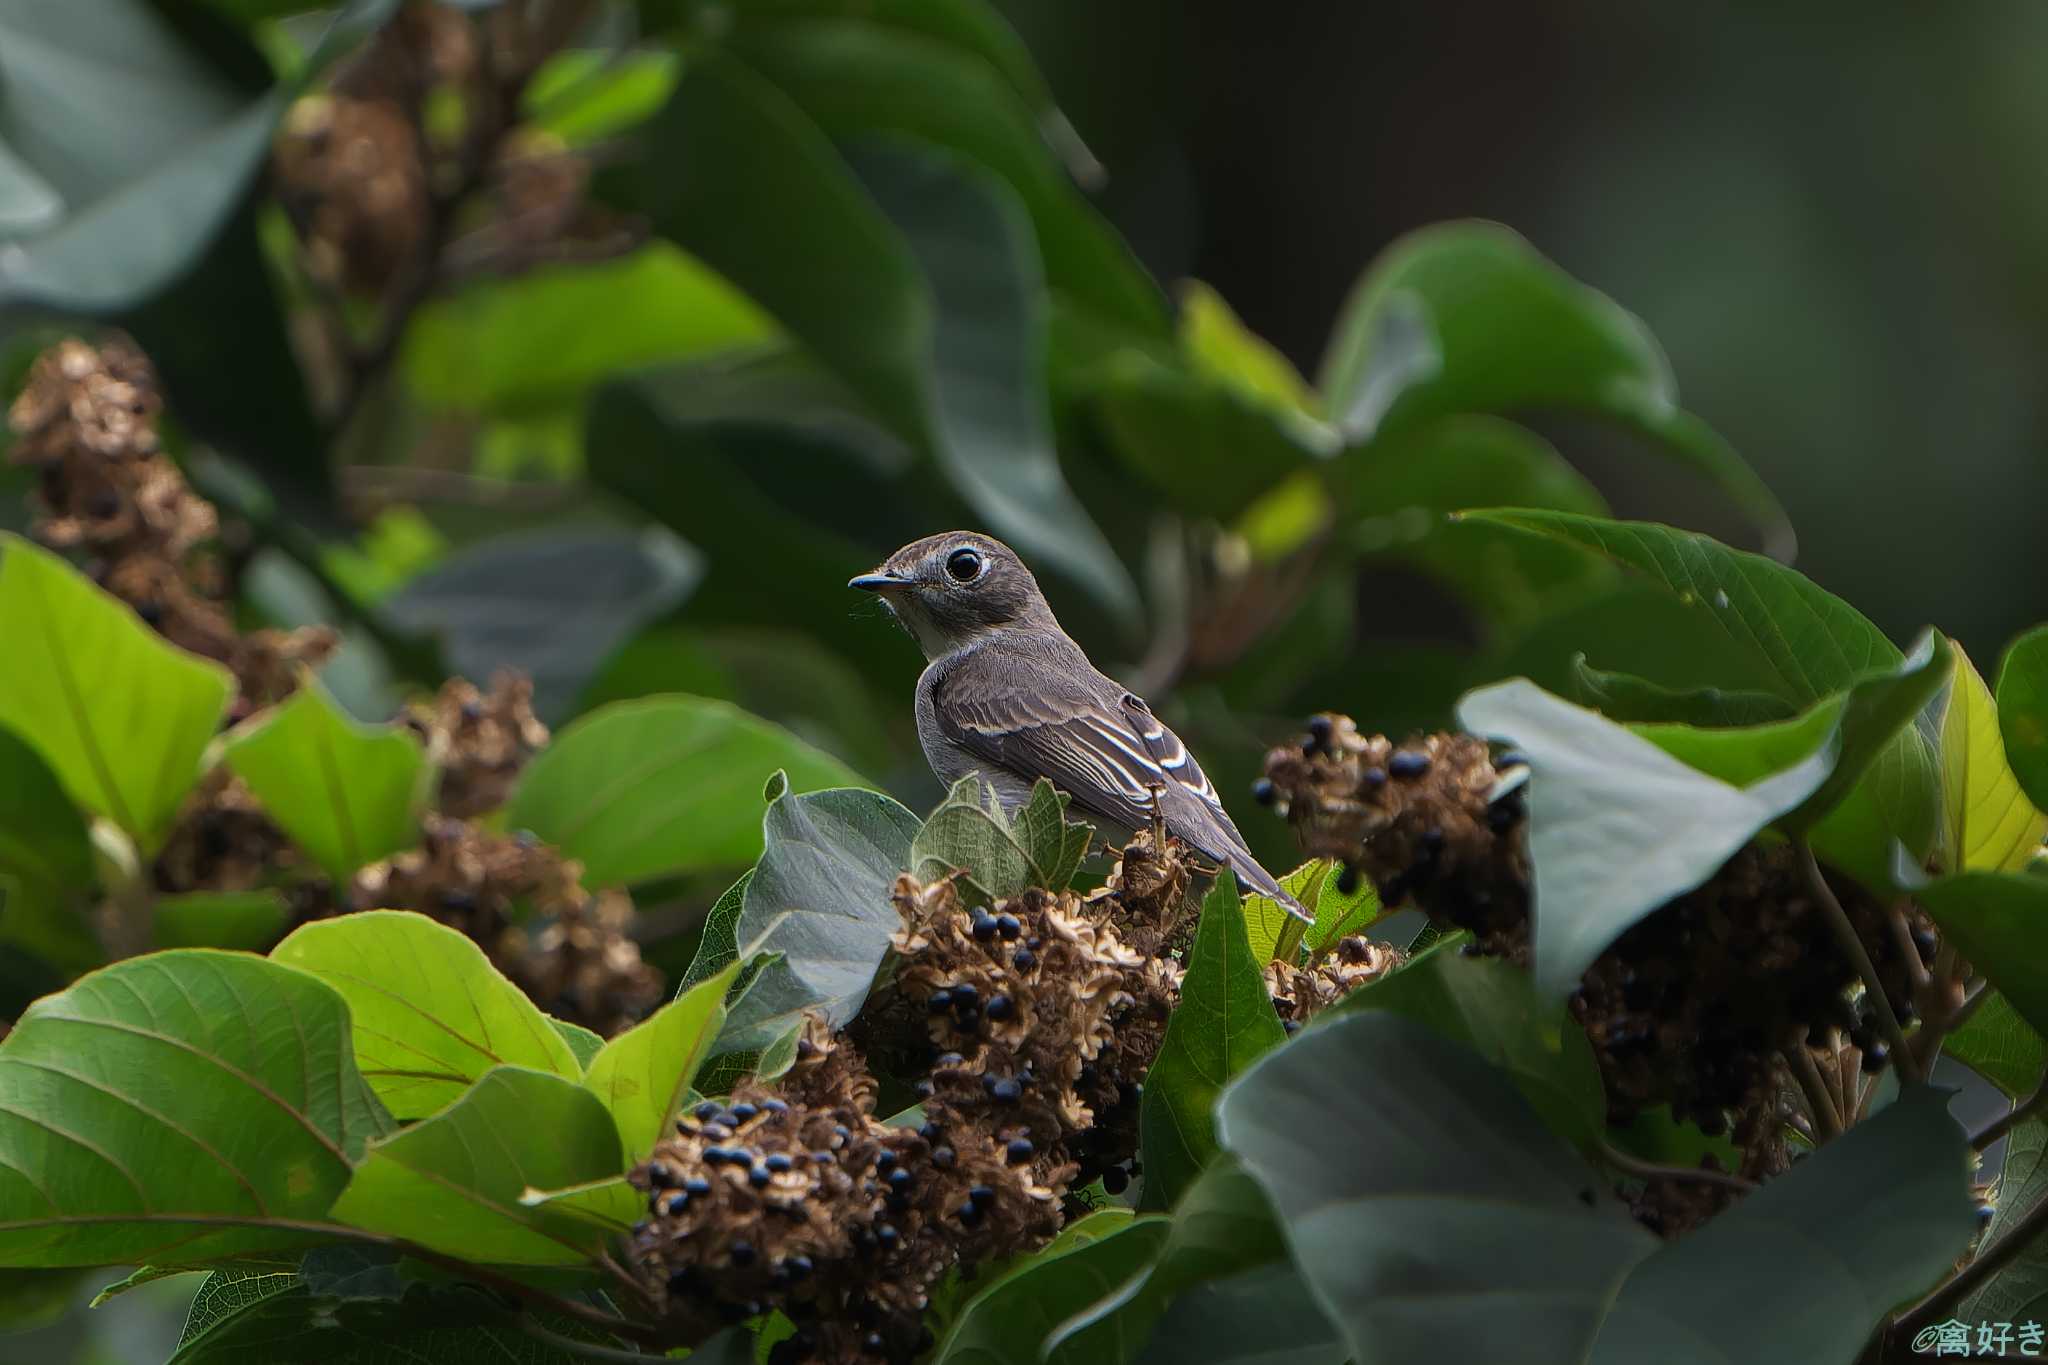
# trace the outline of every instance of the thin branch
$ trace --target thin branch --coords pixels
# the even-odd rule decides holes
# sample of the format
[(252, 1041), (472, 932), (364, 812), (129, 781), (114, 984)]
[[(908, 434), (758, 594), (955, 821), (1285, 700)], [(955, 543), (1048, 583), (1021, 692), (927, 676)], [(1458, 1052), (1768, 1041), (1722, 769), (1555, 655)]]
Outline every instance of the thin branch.
[(1844, 1131), (1843, 1116), (1835, 1104), (1808, 1045), (1803, 1041), (1791, 1045), (1784, 1053), (1794, 1077), (1805, 1096), (1812, 1121), (1820, 1128), (1823, 1139), (1835, 1137)]
[(1602, 1160), (1626, 1173), (1648, 1179), (1688, 1180), (1718, 1185), (1746, 1192), (1757, 1188), (1756, 1183), (1742, 1176), (1712, 1168), (1663, 1165), (1638, 1158), (1603, 1141), (1600, 1148)]
[(1797, 846), (1809, 885), (1828, 917), (1835, 933), (1874, 1001), (1877, 1016), (1894, 1055), (1894, 1064), (1900, 1067), (1907, 1079), (1916, 1082), (1925, 1079), (1918, 1058), (1914, 1056), (1873, 962), (1853, 923), (1827, 883), (1809, 845), (1803, 839)]
[(1894, 1330), (1910, 1334), (1925, 1325), (1947, 1316), (1959, 1302), (2031, 1244), (2048, 1226), (2048, 1199), (2044, 1199), (2029, 1210), (2007, 1233), (1981, 1252), (1966, 1266), (1946, 1283), (1897, 1319)]
[(2025, 1099), (2019, 1102), (2006, 1114), (1988, 1124), (1971, 1137), (1972, 1150), (1982, 1152), (2036, 1112), (2048, 1097), (2048, 1084), (2043, 1084)]

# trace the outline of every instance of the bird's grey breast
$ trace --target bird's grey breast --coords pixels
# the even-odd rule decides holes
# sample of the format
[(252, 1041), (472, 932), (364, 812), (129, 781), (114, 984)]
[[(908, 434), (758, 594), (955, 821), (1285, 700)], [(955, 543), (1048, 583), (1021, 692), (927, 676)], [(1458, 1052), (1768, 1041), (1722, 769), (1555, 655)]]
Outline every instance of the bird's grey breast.
[(976, 754), (947, 734), (937, 715), (936, 695), (947, 674), (979, 645), (971, 645), (930, 662), (920, 676), (915, 692), (914, 717), (920, 745), (934, 774), (949, 788), (970, 772), (978, 772), (984, 782), (994, 788), (1004, 807), (1013, 809), (1028, 800), (1033, 781)]

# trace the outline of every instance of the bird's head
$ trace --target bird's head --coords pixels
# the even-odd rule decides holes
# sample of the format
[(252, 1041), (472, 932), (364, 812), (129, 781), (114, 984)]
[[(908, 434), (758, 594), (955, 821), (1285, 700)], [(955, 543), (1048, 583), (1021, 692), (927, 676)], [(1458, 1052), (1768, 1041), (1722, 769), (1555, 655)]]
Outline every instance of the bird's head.
[(899, 549), (872, 572), (851, 579), (848, 586), (876, 592), (915, 637), (928, 660), (940, 658), (996, 630), (1023, 625), (1057, 625), (1032, 573), (1008, 546), (983, 533), (956, 531), (923, 538)]

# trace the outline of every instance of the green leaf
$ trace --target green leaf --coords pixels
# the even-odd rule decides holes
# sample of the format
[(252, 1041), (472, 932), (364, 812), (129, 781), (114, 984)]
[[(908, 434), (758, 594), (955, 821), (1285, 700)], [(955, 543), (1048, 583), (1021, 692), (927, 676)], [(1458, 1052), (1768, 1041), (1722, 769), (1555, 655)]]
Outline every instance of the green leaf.
[(528, 767), (506, 813), (509, 826), (527, 829), (583, 863), (587, 885), (606, 886), (747, 863), (761, 853), (759, 806), (754, 798), (766, 774), (781, 768), (799, 790), (858, 785), (861, 781), (837, 760), (774, 725), (723, 702), (687, 696), (668, 696), (607, 705), (566, 727)]
[(1619, 722), (1677, 723), (1697, 727), (1761, 725), (1791, 717), (1797, 709), (1789, 702), (1768, 692), (1711, 687), (1675, 689), (1626, 673), (1605, 671), (1589, 666), (1583, 653), (1572, 660), (1573, 696), (1579, 703)]
[(1467, 520), (1504, 526), (1582, 547), (1641, 575), (1691, 613), (1699, 631), (1759, 671), (1774, 694), (1802, 709), (1872, 673), (1898, 667), (1902, 653), (1865, 617), (1800, 574), (1771, 559), (1732, 549), (1705, 536), (1651, 523), (1615, 521), (1541, 510), (1493, 509), (1463, 513)]
[(401, 627), (440, 635), (453, 671), (481, 679), (506, 666), (526, 672), (534, 682), (534, 707), (546, 720), (562, 717), (608, 655), (642, 626), (662, 616), (684, 599), (701, 576), (701, 560), (691, 549), (656, 527), (633, 533), (620, 528), (561, 528), (497, 537), (454, 555), (412, 580), (384, 604), (390, 618)]
[(2037, 809), (2022, 788), (2007, 758), (2001, 727), (2001, 715), (1989, 689), (1965, 653), (1957, 645), (1955, 674), (1941, 728), (1941, 756), (1946, 848), (1955, 871), (2021, 870), (2048, 839), (2048, 815)]
[(1286, 1038), (1248, 939), (1234, 875), (1226, 868), (1205, 898), (1181, 991), (1158, 1054), (1146, 1077), (1140, 1108), (1140, 1142), (1145, 1174), (1143, 1201), (1147, 1209), (1167, 1209), (1189, 1188), (1216, 1151), (1213, 1114), (1216, 1099), (1230, 1079)]
[(1132, 1360), (1155, 1324), (1180, 1295), (1197, 1286), (1250, 1269), (1288, 1263), (1286, 1245), (1264, 1190), (1232, 1159), (1226, 1155), (1206, 1166), (1174, 1208), (1171, 1224), (1156, 1259), (1110, 1293), (1060, 1324), (1046, 1343), (1046, 1359), (1063, 1362), (1096, 1359), (1120, 1362)]
[(346, 883), (357, 870), (418, 842), (419, 816), (432, 774), (418, 737), (401, 724), (364, 725), (345, 713), (314, 677), (308, 676), (286, 702), (250, 718), (225, 736), (221, 757), (262, 803), (270, 817), (338, 883)]
[[(2008, 1139), (1993, 1215), (1982, 1245), (1988, 1249), (2013, 1232), (2016, 1223), (2048, 1196), (2048, 1122), (2036, 1116), (2015, 1126)], [(1968, 1322), (2024, 1322), (2048, 1317), (2048, 1250), (2038, 1244), (2024, 1250), (1954, 1307), (1953, 1316)]]
[(307, 971), (327, 982), (346, 1000), (353, 1018), (354, 1046), (365, 1078), (384, 1103), (401, 1118), (415, 1118), (442, 1110), (494, 1067), (529, 1067), (577, 1082), (584, 1073), (566, 1040), (518, 988), (498, 972), (473, 940), (420, 914), (379, 909), (303, 924), (272, 952), (271, 959)]
[(1726, 443), (1678, 406), (1676, 386), (1664, 357), (1644, 325), (1606, 297), (1570, 279), (1511, 231), (1493, 224), (1466, 221), (1422, 229), (1389, 246), (1354, 287), (1332, 331), (1319, 382), (1331, 417), (1356, 439), (1368, 440), (1453, 414), (1559, 410), (1605, 417), (1644, 434), (1722, 488), (1773, 540), (1790, 545), (1789, 529), (1778, 501)]
[(0, 638), (8, 642), (10, 664), (0, 671), (0, 724), (36, 750), (79, 806), (113, 821), (149, 853), (158, 845), (199, 773), (201, 756), (218, 728), (234, 686), (226, 670), (165, 643), (130, 611), (56, 556), (13, 535), (0, 535)]
[[(1103, 1211), (1082, 1222), (1106, 1221), (1112, 1230), (1091, 1239), (1082, 1225), (1073, 1225), (1049, 1247), (1015, 1267), (971, 1300), (933, 1357), (934, 1365), (1040, 1365), (1045, 1344), (1062, 1322), (1138, 1272), (1157, 1255), (1168, 1234), (1166, 1218), (1129, 1218), (1128, 1213)], [(1109, 1344), (1113, 1350), (1125, 1347), (1114, 1323), (1105, 1330), (1119, 1339)]]
[(730, 1010), (717, 1052), (764, 1050), (784, 1037), (806, 1011), (816, 1011), (833, 1027), (849, 1021), (858, 1010), (901, 922), (889, 896), (896, 876), (908, 867), (911, 843), (921, 825), (915, 815), (885, 795), (853, 789), (837, 789), (805, 794), (783, 794), (771, 803), (763, 819), (764, 852), (747, 887), (737, 932), (741, 958), (778, 954)]
[(84, 901), (95, 881), (94, 852), (86, 823), (40, 754), (12, 732), (0, 728), (0, 943), (33, 954), (69, 975), (103, 963), (105, 955), (86, 918)]
[(971, 900), (982, 905), (1019, 894), (1031, 886), (1061, 891), (1068, 886), (1086, 853), (1094, 831), (1086, 822), (1065, 819), (1070, 798), (1042, 777), (1036, 783), (1027, 802), (1012, 814), (1004, 809), (993, 787), (987, 787), (972, 773), (953, 785), (946, 799), (918, 831), (910, 849), (910, 871), (927, 883), (955, 871), (962, 873), (961, 885)]
[(560, 1075), (501, 1065), (490, 1070), (454, 1104), (372, 1146), (332, 1209), (333, 1217), (352, 1226), (467, 1259), (506, 1265), (557, 1265), (585, 1263), (602, 1244), (603, 1232), (583, 1220), (549, 1208), (523, 1206), (521, 1196), (528, 1190), (554, 1190), (611, 1179), (623, 1169), (618, 1130), (597, 1095)]
[(2009, 1097), (2020, 1098), (2031, 1094), (2041, 1083), (2048, 1064), (2048, 1047), (2040, 1033), (2023, 1020), (2001, 993), (1993, 990), (1976, 1008), (1969, 1018), (1945, 1040), (1945, 1052), (1994, 1084)]
[(1398, 969), (1350, 994), (1325, 1014), (1327, 1019), (1364, 1011), (1385, 1010), (1418, 1021), (1437, 1035), (1468, 1046), (1489, 1065), (1505, 1073), (1548, 1128), (1584, 1149), (1600, 1141), (1605, 1125), (1606, 1104), (1599, 1070), (1584, 1030), (1559, 1006), (1540, 998), (1527, 971), (1496, 957), (1471, 958), (1463, 955), (1464, 935), (1442, 939)]
[(1833, 764), (1822, 734), (1787, 754), (1780, 748), (1774, 773), (1739, 788), (1696, 769), (1642, 736), (1552, 696), (1520, 679), (1471, 693), (1459, 704), (1460, 723), (1475, 733), (1512, 741), (1530, 760), (1528, 837), (1532, 867), (1533, 972), (1542, 994), (1561, 999), (1593, 960), (1627, 928), (1672, 898), (1702, 883), (1766, 825), (1800, 807), (1821, 786)]
[(1996, 693), (1999, 721), (2008, 761), (2032, 804), (2039, 808), (2048, 808), (2048, 625), (2023, 633), (2008, 649), (1999, 668)]
[(1634, 1224), (1600, 1177), (1543, 1128), (1518, 1095), (1472, 1053), (1407, 1018), (1373, 1010), (1340, 1018), (1267, 1056), (1224, 1095), (1220, 1134), (1271, 1196), (1297, 1263), (1359, 1364), (1412, 1359), (1594, 1362), (1771, 1360), (1852, 1361), (1879, 1316), (1944, 1275), (1972, 1236), (1963, 1140), (1938, 1093), (1918, 1088), (1686, 1239), (1665, 1245)]
[(412, 391), (428, 406), (503, 413), (544, 409), (577, 396), (603, 378), (636, 367), (775, 341), (777, 328), (759, 308), (712, 271), (668, 243), (656, 242), (623, 257), (599, 263), (541, 269), (512, 277), (478, 282), (427, 304), (408, 322), (401, 364)]
[(1007, 188), (974, 164), (908, 144), (863, 145), (852, 162), (868, 192), (896, 227), (925, 280), (933, 308), (927, 360), (928, 426), (935, 455), (962, 497), (1025, 554), (1072, 577), (1126, 625), (1136, 622), (1140, 605), (1128, 572), (1064, 480), (1054, 446), (1044, 372), (1048, 306), (1046, 284), (1023, 210)]
[(188, 950), (131, 959), (101, 970), (32, 1006), (0, 1046), (0, 1266), (136, 1264), (171, 1255), (186, 1264), (304, 1243), (302, 1224), (321, 1221), (371, 1137), (388, 1130), (391, 1121), (358, 1073), (350, 1045), (348, 1008), (334, 991), (308, 975), (245, 955)]
[(589, 1065), (582, 1084), (603, 1102), (617, 1124), (622, 1147), (629, 1161), (640, 1160), (663, 1134), (679, 1109), (724, 1022), (723, 999), (739, 967), (735, 962), (711, 978), (697, 984), (633, 1028), (611, 1040)]
[(2048, 1032), (2048, 878), (2008, 872), (1970, 872), (1942, 879), (1919, 889), (1915, 895), (1940, 927), (1946, 940), (1997, 987), (2020, 1016), (2038, 1032)]
[(754, 30), (741, 26), (733, 47), (843, 148), (886, 142), (930, 145), (995, 177), (1024, 213), (1027, 240), (1035, 236), (1049, 286), (1102, 321), (1141, 335), (1165, 335), (1164, 301), (1128, 246), (1064, 176), (1029, 108), (987, 63), (918, 34), (863, 19), (786, 20)]
[(603, 1048), (605, 1041), (602, 1036), (578, 1024), (549, 1016), (548, 1022), (562, 1038), (569, 1048), (579, 1067), (587, 1070), (591, 1062)]
[(1320, 402), (1292, 364), (1280, 351), (1248, 329), (1218, 291), (1196, 279), (1181, 284), (1178, 335), (1182, 350), (1195, 372), (1259, 403), (1284, 411), (1312, 413)]
[(156, 898), (150, 915), (156, 948), (212, 947), (257, 952), (265, 951), (277, 941), (290, 922), (291, 909), (282, 892), (263, 889), (239, 892), (197, 892)]
[(1178, 1298), (1155, 1327), (1137, 1358), (1141, 1365), (1341, 1365), (1349, 1358), (1343, 1337), (1317, 1303), (1307, 1282), (1291, 1263), (1279, 1262), (1192, 1286)]
[[(1342, 938), (1365, 931), (1385, 913), (1371, 879), (1361, 877), (1357, 888), (1347, 895), (1336, 887), (1337, 863), (1327, 858), (1306, 862), (1278, 880), (1315, 919), (1303, 937), (1310, 954), (1319, 953)], [(1282, 933), (1292, 918), (1274, 899), (1253, 892), (1242, 899), (1251, 952), (1260, 966), (1272, 960)]]
[(614, 51), (574, 48), (560, 50), (539, 68), (523, 90), (526, 124), (579, 147), (613, 137), (655, 115), (672, 91), (680, 68), (680, 54), (666, 47)]
[(738, 961), (737, 930), (747, 888), (754, 872), (750, 869), (719, 897), (707, 913), (699, 945), (678, 991), (678, 995), (722, 972), (727, 966)]

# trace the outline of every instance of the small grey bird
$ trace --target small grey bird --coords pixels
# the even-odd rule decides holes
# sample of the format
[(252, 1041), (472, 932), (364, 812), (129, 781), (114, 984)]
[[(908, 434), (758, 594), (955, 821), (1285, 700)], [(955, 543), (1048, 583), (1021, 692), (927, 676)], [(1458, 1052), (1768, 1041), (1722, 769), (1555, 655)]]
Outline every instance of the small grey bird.
[(1298, 919), (1311, 918), (1254, 859), (1199, 764), (1141, 698), (1099, 672), (1059, 626), (1030, 571), (1012, 550), (990, 536), (953, 531), (918, 540), (900, 549), (874, 572), (852, 578), (848, 586), (876, 592), (916, 639), (929, 662), (916, 687), (915, 718), (922, 748), (935, 773), (947, 786), (977, 771), (1008, 808), (1023, 803), (1039, 776), (1069, 794), (1078, 810), (1124, 836), (1160, 818), (1166, 830), (1215, 863), (1230, 866), (1245, 887), (1275, 899)]

